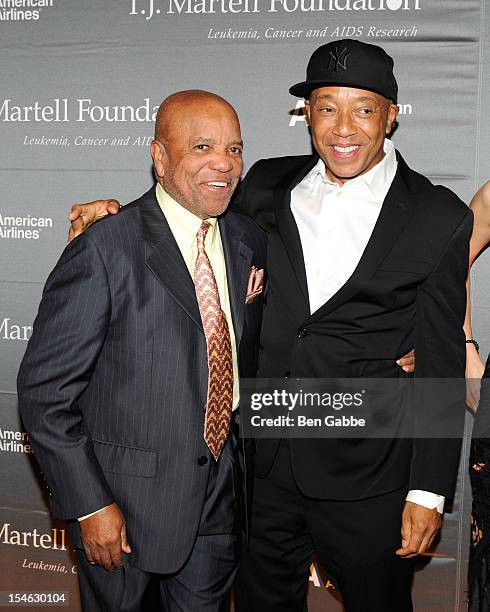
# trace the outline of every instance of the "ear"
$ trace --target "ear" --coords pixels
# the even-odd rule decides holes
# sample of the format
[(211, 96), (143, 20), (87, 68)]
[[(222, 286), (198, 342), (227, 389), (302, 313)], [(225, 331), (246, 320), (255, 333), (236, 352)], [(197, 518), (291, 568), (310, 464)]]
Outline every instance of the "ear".
[(150, 147), (151, 155), (153, 159), (153, 163), (154, 171), (158, 180), (158, 178), (162, 179), (164, 175), (165, 162), (167, 157), (165, 148), (164, 144), (154, 138)]
[(304, 108), (304, 113), (306, 121), (307, 126), (311, 128), (311, 114), (310, 103), (309, 99), (305, 99)]
[(395, 125), (399, 110), (398, 106), (394, 104), (390, 104), (388, 110), (385, 131), (386, 134), (389, 135), (393, 129)]

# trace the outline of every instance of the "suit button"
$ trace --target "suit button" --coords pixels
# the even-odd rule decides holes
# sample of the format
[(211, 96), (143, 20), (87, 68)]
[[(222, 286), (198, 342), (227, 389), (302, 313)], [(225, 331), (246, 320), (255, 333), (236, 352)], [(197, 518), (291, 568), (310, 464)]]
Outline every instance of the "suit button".
[(306, 329), (304, 328), (298, 328), (297, 333), (298, 338), (302, 339), (302, 338), (306, 337), (308, 333)]
[(289, 378), (291, 373), (290, 371), (286, 371), (284, 374), (284, 378), (288, 379)]
[(208, 460), (209, 459), (205, 456), (200, 456), (198, 459), (198, 464), (201, 466), (203, 466), (207, 464)]

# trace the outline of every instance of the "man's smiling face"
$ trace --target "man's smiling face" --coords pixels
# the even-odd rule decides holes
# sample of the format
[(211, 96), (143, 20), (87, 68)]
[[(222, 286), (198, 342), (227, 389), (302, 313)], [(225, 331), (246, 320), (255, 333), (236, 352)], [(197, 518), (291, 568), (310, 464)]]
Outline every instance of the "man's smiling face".
[(204, 92), (183, 92), (170, 98), (159, 121), (163, 124), (152, 144), (152, 154), (157, 178), (169, 195), (185, 208), (200, 218), (216, 217), (224, 212), (237, 185), (242, 171), (242, 152), (243, 146), (238, 118), (233, 108), (226, 102), (217, 96)]
[(382, 96), (370, 91), (346, 87), (328, 86), (315, 89), (306, 103), (306, 111), (312, 134), (313, 145), (325, 164), (327, 177), (341, 184), (350, 179), (367, 172), (384, 157), (383, 145), (385, 136), (390, 133), (398, 113), (397, 106)]

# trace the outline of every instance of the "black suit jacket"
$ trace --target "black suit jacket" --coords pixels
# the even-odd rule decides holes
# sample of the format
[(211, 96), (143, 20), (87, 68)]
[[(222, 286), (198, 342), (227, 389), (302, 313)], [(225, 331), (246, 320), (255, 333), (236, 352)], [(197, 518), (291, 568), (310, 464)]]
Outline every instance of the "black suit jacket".
[[(299, 233), (290, 207), (290, 193), (319, 159), (315, 156), (288, 157), (258, 161), (250, 170), (242, 185), (235, 203), (238, 209), (252, 216), (268, 234), (268, 289), (262, 327), (259, 377), (345, 377), (397, 378), (407, 376), (394, 361), (412, 348), (416, 347), (416, 376), (427, 378), (464, 378), (465, 364), (465, 339), (462, 329), (466, 304), (465, 281), (467, 275), (469, 238), (472, 227), (472, 213), (449, 189), (432, 185), (429, 180), (410, 169), (397, 152), (398, 169), (366, 249), (356, 269), (343, 287), (315, 312), (310, 314), (306, 276)], [(293, 470), (296, 481), (304, 493), (315, 498), (357, 499), (390, 491), (403, 485), (448, 496), (452, 495), (457, 469), (460, 444), (458, 440), (314, 440), (292, 439), (290, 443)], [(277, 447), (277, 440), (257, 440), (256, 473), (262, 477), (270, 469)], [(461, 405), (461, 420), (465, 412)]]
[[(96, 224), (67, 247), (47, 281), (31, 338), (19, 372), (18, 387), (21, 414), (49, 487), (53, 513), (60, 519), (75, 519), (116, 501), (126, 517), (132, 564), (144, 570), (168, 574), (180, 568), (192, 550), (204, 502), (211, 457), (203, 437), (208, 374), (206, 344), (193, 282), (176, 242), (158, 204), (154, 188), (117, 214)], [(245, 302), (249, 266), (265, 267), (265, 236), (251, 219), (230, 211), (219, 218), (241, 376), (254, 376), (256, 369), (256, 350), (262, 306), (260, 298), (248, 306)], [(78, 523), (72, 522), (71, 536), (79, 540)]]

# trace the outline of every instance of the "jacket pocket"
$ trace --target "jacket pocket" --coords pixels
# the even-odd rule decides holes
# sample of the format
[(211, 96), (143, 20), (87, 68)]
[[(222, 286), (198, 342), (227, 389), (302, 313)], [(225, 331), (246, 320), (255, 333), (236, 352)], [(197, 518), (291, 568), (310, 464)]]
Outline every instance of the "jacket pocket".
[(95, 453), (100, 464), (103, 469), (108, 472), (150, 478), (155, 476), (157, 471), (157, 463), (158, 453), (152, 450), (118, 444), (94, 439), (93, 444)]

